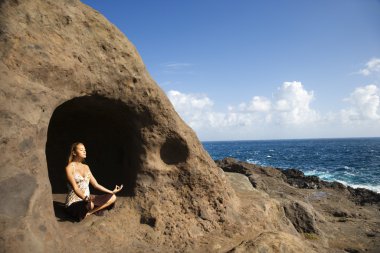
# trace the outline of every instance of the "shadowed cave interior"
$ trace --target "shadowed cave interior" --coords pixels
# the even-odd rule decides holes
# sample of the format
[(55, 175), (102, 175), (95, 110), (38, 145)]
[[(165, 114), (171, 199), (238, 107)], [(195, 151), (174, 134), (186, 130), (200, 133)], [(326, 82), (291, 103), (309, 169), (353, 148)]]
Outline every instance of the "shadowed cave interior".
[[(49, 123), (46, 147), (46, 156), (48, 168), (48, 172), (53, 194), (62, 194), (67, 193), (67, 181), (65, 173), (71, 144), (78, 141), (85, 145), (87, 156), (85, 162), (90, 168), (93, 175), (97, 179), (98, 183), (111, 190), (117, 185), (124, 184), (123, 190), (118, 193), (119, 196), (133, 196), (137, 174), (142, 163), (141, 158), (144, 154), (140, 136), (141, 118), (136, 117), (136, 113), (121, 101), (110, 99), (96, 95), (88, 96), (78, 97), (65, 102), (56, 108)], [(90, 183), (90, 193), (101, 194), (103, 193), (94, 189)]]

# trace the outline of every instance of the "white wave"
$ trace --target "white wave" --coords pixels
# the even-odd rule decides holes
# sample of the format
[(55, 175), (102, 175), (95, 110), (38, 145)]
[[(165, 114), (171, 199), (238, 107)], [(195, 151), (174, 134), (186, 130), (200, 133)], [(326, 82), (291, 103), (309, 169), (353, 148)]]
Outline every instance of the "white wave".
[(312, 170), (304, 172), (304, 174), (308, 176), (315, 175), (319, 173), (319, 171), (318, 171), (314, 169), (315, 170)]
[(380, 193), (380, 185), (370, 185), (358, 184), (354, 184), (348, 183), (342, 180), (334, 180), (336, 181), (345, 185), (345, 186), (349, 186), (353, 188), (363, 188), (371, 190), (375, 192)]
[(325, 173), (321, 175), (316, 175), (319, 177), (323, 180), (326, 180), (331, 181), (335, 180), (334, 177), (334, 175), (327, 173)]
[[(320, 179), (325, 180), (330, 182), (335, 181), (336, 181), (345, 185), (345, 186), (349, 186), (353, 188), (363, 188), (371, 190), (375, 192), (380, 193), (380, 185), (373, 185), (357, 184), (347, 183), (346, 181), (337, 179), (334, 178), (334, 175), (327, 172), (315, 170), (311, 170), (303, 173), (307, 176), (312, 176), (310, 175), (318, 176)], [(355, 176), (357, 175), (348, 172), (344, 172), (344, 174), (349, 175)]]
[(268, 155), (265, 157), (270, 158), (273, 156)]
[(329, 180), (327, 181), (334, 180), (334, 175), (333, 175), (328, 172), (318, 170), (314, 169), (315, 170), (308, 171), (303, 173), (307, 176), (317, 176), (323, 180)]
[(262, 164), (259, 162), (259, 161), (251, 159), (247, 159), (246, 162), (251, 164), (260, 165)]

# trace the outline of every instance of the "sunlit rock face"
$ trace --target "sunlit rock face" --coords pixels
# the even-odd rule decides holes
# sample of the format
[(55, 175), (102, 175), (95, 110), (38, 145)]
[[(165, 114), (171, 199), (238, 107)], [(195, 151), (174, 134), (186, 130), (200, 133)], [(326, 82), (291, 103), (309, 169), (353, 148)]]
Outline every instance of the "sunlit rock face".
[[(151, 78), (135, 48), (121, 32), (96, 11), (76, 0), (52, 1), (2, 0), (0, 12), (0, 71), (1, 169), (0, 180), (1, 196), (4, 201), (0, 206), (0, 244), (7, 252), (46, 251), (71, 251), (66, 234), (62, 230), (55, 217), (53, 207), (53, 195), (66, 193), (65, 169), (70, 144), (78, 140), (85, 144), (88, 157), (86, 161), (93, 173), (104, 186), (111, 188), (116, 184), (124, 184), (124, 191), (119, 194), (139, 217), (141, 227), (121, 223), (124, 232), (129, 229), (137, 233), (148, 226), (156, 232), (157, 238), (152, 240), (174, 248), (177, 242), (169, 238), (192, 239), (207, 232), (220, 229), (221, 223), (231, 219), (233, 210), (229, 208), (235, 200), (234, 194), (223, 173), (204, 150), (194, 132), (181, 120), (164, 93)], [(119, 205), (117, 212), (126, 217), (130, 214)], [(110, 218), (109, 223), (120, 225), (120, 221)], [(120, 228), (115, 229), (114, 233), (121, 233)]]

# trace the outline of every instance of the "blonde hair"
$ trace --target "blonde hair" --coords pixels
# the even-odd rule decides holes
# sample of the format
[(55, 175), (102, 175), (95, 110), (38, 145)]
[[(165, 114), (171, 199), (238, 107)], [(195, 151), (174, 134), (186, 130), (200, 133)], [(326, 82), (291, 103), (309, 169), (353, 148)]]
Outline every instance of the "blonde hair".
[(69, 164), (73, 161), (74, 157), (73, 152), (77, 153), (76, 152), (76, 150), (77, 146), (81, 144), (82, 145), (84, 144), (80, 142), (76, 142), (72, 144), (70, 149), (70, 153), (68, 159), (68, 164)]

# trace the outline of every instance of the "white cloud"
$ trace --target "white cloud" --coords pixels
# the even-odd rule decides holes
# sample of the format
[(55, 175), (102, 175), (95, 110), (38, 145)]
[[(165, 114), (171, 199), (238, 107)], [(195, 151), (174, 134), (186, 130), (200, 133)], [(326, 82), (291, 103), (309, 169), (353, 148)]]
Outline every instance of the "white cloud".
[(226, 112), (216, 112), (213, 108), (213, 101), (204, 94), (186, 94), (172, 90), (168, 92), (168, 96), (177, 111), (191, 127), (196, 129), (209, 128), (217, 128), (250, 127), (259, 125), (275, 123), (278, 125), (284, 125), (288, 124), (297, 125), (308, 123), (318, 120), (318, 113), (310, 108), (310, 104), (313, 98), (313, 92), (305, 90), (300, 82), (285, 82), (278, 90), (276, 101), (272, 102), (267, 97), (255, 96), (247, 103), (241, 103), (236, 107), (230, 106)]
[(376, 121), (380, 120), (380, 90), (376, 85), (372, 84), (363, 87), (359, 87), (355, 89), (345, 101), (347, 101), (351, 104), (350, 108), (342, 110), (341, 114), (342, 116), (343, 122), (347, 123), (352, 122), (372, 121)]
[(161, 66), (161, 70), (163, 73), (170, 74), (194, 74), (193, 69), (192, 71), (193, 64), (189, 63), (181, 62), (169, 62), (171, 63), (166, 63), (159, 65)]
[[(357, 88), (344, 100), (350, 104), (345, 110), (329, 112), (322, 114), (313, 109), (311, 105), (315, 97), (313, 91), (306, 90), (301, 82), (284, 82), (277, 90), (272, 99), (261, 96), (253, 96), (250, 101), (241, 103), (236, 106), (230, 106), (223, 111), (215, 111), (214, 102), (205, 94), (187, 94), (172, 90), (168, 92), (168, 96), (177, 111), (181, 116), (198, 134), (202, 139), (252, 139), (291, 138), (332, 137), (363, 136), (379, 136), (380, 122), (380, 89), (375, 85), (369, 85)], [(361, 124), (359, 130), (357, 124)]]
[(314, 98), (313, 91), (309, 91), (305, 90), (301, 82), (294, 81), (292, 82), (284, 82), (282, 86), (278, 90), (276, 96), (276, 100), (274, 104), (274, 108), (273, 112), (275, 121), (280, 124), (298, 124), (309, 123), (317, 121), (319, 117), (318, 113), (314, 110), (310, 108), (310, 104)]
[(366, 63), (366, 67), (360, 70), (359, 73), (365, 76), (368, 76), (374, 73), (380, 73), (380, 59), (378, 58), (374, 58), (372, 59)]
[(212, 107), (213, 105), (213, 101), (203, 94), (185, 94), (178, 91), (172, 90), (168, 92), (168, 97), (175, 107), (177, 109), (181, 111), (183, 110), (192, 109), (200, 110)]
[(164, 67), (174, 69), (179, 69), (191, 66), (193, 65), (189, 63), (180, 63), (176, 62), (178, 63), (167, 63), (163, 64)]
[(213, 105), (213, 101), (204, 94), (187, 94), (179, 92), (180, 91), (170, 90), (168, 93), (168, 97), (177, 111), (189, 125), (195, 129), (201, 129), (205, 124), (209, 123), (205, 117), (205, 115), (209, 113)]
[(301, 82), (294, 81), (292, 82), (285, 82), (278, 89), (273, 102), (266, 97), (254, 96), (249, 103), (241, 103), (239, 106), (239, 111), (247, 114), (257, 122), (275, 123), (279, 125), (301, 125), (305, 123), (310, 123), (319, 120), (319, 115), (316, 111), (311, 109), (310, 104), (314, 98), (313, 91), (309, 91), (305, 90)]
[(256, 112), (268, 112), (271, 108), (271, 101), (265, 97), (255, 96), (254, 96), (251, 101), (247, 104), (246, 103), (242, 103), (239, 105), (239, 109), (243, 111)]
[(245, 117), (243, 114), (233, 111), (233, 109), (227, 112), (217, 112), (213, 110), (213, 101), (208, 97), (204, 94), (188, 94), (182, 93), (178, 91), (171, 90), (167, 93), (169, 98), (176, 110), (190, 126), (196, 130), (204, 129), (209, 128), (227, 128), (233, 126), (241, 126), (248, 125), (251, 123), (250, 119)]

